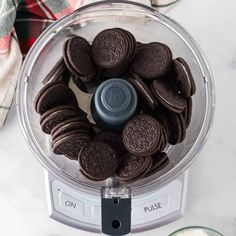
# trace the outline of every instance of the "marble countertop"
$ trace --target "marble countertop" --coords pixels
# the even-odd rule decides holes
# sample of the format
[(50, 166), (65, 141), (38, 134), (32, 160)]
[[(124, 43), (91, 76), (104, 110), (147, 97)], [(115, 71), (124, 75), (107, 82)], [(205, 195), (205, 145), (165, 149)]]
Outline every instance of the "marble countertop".
[[(169, 11), (168, 15), (176, 20), (187, 29), (201, 46), (209, 61), (215, 78), (215, 82), (217, 99), (215, 120), (212, 132), (208, 141), (197, 160), (190, 168), (189, 184), (187, 205), (184, 217), (168, 225), (137, 235), (158, 235), (165, 236), (179, 228), (192, 225), (208, 226), (217, 230), (226, 236), (236, 236), (236, 206), (235, 202), (236, 196), (236, 149), (235, 140), (236, 124), (235, 120), (236, 112), (236, 91), (236, 38), (235, 23), (236, 1), (228, 0), (227, 4), (214, 0), (183, 0), (174, 8)], [(1, 224), (0, 235), (10, 236), (14, 235), (23, 236), (72, 236), (79, 235), (90, 236), (95, 235), (66, 226), (49, 218), (46, 200), (44, 184), (43, 169), (33, 156), (24, 141), (17, 118), (15, 104), (13, 104), (6, 124), (0, 131), (0, 220)]]

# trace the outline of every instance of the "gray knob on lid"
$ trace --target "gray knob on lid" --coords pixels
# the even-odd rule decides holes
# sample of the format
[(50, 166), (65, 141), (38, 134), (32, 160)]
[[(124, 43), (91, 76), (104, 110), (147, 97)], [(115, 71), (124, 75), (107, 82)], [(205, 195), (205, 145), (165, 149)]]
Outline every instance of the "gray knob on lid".
[(97, 89), (94, 98), (94, 103), (96, 112), (100, 119), (105, 123), (116, 126), (116, 125), (120, 125), (127, 121), (134, 113), (137, 107), (137, 102), (138, 100), (136, 92), (132, 85), (128, 82), (122, 79), (109, 79), (101, 84)]

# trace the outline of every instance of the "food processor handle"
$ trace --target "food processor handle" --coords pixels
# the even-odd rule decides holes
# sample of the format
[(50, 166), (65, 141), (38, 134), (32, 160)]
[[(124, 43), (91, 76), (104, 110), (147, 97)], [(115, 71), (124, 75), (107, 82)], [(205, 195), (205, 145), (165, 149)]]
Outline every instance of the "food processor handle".
[(101, 215), (102, 233), (107, 234), (105, 235), (118, 236), (125, 235), (129, 233), (130, 233), (131, 225), (131, 199), (130, 194), (126, 195), (117, 196), (107, 195), (103, 195), (101, 199)]

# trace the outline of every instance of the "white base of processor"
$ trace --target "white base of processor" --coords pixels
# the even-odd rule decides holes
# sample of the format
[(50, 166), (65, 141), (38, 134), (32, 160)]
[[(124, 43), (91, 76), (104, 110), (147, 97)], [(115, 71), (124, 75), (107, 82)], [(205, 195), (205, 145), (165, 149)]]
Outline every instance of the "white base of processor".
[[(168, 184), (153, 192), (146, 195), (132, 197), (131, 202), (131, 232), (139, 232), (167, 224), (183, 216), (185, 208), (188, 179), (188, 171), (185, 172)], [(76, 228), (94, 232), (101, 232), (101, 198), (97, 196), (93, 197), (87, 195), (66, 185), (52, 176), (52, 175), (45, 171), (45, 176), (49, 210), (49, 216), (57, 221)]]

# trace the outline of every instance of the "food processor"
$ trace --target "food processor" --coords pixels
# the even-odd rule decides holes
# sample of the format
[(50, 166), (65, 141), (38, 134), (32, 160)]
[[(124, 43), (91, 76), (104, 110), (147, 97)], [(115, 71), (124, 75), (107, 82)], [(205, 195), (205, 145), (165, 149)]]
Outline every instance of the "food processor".
[[(207, 139), (212, 122), (214, 111), (214, 88), (211, 74), (205, 58), (194, 40), (178, 23), (149, 7), (137, 3), (126, 1), (101, 1), (83, 7), (55, 22), (44, 32), (33, 46), (25, 59), (20, 75), (17, 94), (17, 108), (20, 122), (26, 141), (33, 153), (45, 169), (45, 181), (50, 217), (65, 224), (84, 230), (111, 235), (121, 235), (148, 230), (166, 224), (183, 216), (186, 202), (188, 179), (188, 169), (199, 153)], [(43, 87), (42, 81), (50, 70), (62, 56), (62, 50), (64, 42), (74, 35), (79, 35), (91, 41), (102, 29), (119, 27), (130, 31), (138, 41), (145, 43), (157, 41), (167, 44), (171, 48), (174, 58), (182, 57), (188, 62), (196, 84), (196, 93), (193, 97), (193, 104), (192, 119), (185, 140), (177, 145), (167, 147), (166, 151), (170, 161), (164, 169), (144, 179), (131, 183), (125, 184), (119, 183), (112, 178), (102, 181), (96, 182), (88, 179), (80, 173), (78, 162), (70, 160), (62, 155), (55, 155), (52, 151), (50, 137), (42, 132), (39, 122), (39, 116), (34, 109), (34, 99), (39, 90)], [(79, 104), (84, 111), (88, 112), (92, 94), (78, 94)]]

